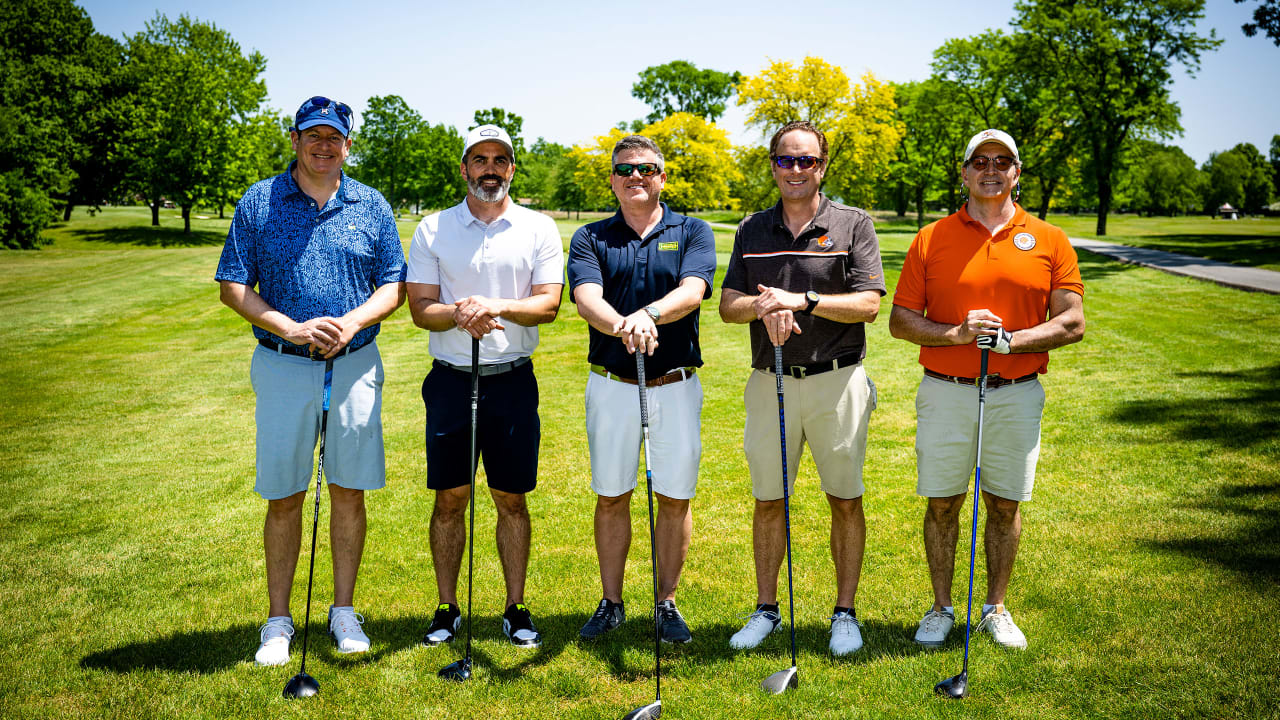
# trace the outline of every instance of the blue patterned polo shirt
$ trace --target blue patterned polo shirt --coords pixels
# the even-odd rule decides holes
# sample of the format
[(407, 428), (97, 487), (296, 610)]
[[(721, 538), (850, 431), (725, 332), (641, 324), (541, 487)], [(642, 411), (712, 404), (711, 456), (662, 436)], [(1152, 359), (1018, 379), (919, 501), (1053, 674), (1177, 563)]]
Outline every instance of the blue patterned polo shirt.
[[(318, 317), (340, 317), (367, 301), (378, 286), (406, 279), (403, 249), (390, 206), (377, 191), (343, 174), (338, 192), (322, 209), (298, 187), (291, 174), (294, 163), (284, 173), (253, 185), (238, 203), (214, 279), (240, 283), (256, 289), (268, 305), (299, 323)], [(379, 324), (363, 328), (350, 342), (352, 350), (366, 344), (378, 334)], [(289, 342), (253, 325), (254, 337), (290, 346)]]

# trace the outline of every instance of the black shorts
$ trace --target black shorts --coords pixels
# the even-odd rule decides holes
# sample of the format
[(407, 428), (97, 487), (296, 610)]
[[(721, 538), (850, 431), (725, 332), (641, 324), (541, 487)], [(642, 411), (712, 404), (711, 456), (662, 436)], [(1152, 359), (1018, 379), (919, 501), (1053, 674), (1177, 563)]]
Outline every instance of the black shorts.
[[(513, 494), (527, 493), (536, 487), (537, 467), (540, 438), (540, 422), (538, 414), (538, 388), (531, 361), (508, 372), (479, 378), (479, 398), (477, 408), (477, 446), (490, 488)], [(423, 382), (422, 395), (426, 410), (425, 439), (427, 462), (427, 488), (435, 490), (445, 490), (467, 485), (470, 479), (470, 408), (471, 380), (469, 370), (458, 370), (435, 363)]]

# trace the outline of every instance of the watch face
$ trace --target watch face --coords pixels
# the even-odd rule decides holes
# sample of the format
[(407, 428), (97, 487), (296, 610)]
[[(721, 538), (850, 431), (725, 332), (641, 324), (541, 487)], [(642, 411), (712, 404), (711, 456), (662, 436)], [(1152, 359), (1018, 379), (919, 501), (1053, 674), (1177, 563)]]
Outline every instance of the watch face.
[(811, 290), (806, 293), (806, 298), (809, 303), (815, 303), (819, 301), (819, 296), (816, 292)]

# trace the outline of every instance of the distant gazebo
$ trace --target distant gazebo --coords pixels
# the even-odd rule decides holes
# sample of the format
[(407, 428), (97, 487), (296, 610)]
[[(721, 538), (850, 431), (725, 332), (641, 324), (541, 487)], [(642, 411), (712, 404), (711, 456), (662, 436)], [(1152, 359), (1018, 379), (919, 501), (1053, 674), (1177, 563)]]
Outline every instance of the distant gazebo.
[(1229, 203), (1223, 203), (1218, 209), (1218, 213), (1222, 219), (1237, 220), (1239, 215), (1239, 211), (1231, 206)]

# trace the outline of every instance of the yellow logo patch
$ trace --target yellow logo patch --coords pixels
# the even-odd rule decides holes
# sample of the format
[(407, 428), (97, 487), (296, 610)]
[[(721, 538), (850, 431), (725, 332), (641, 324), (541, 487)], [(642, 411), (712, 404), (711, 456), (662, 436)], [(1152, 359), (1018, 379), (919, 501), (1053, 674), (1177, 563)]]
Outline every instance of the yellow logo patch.
[(659, 251), (676, 251), (679, 249), (679, 245), (678, 241), (670, 241), (666, 242), (660, 242), (658, 246)]

